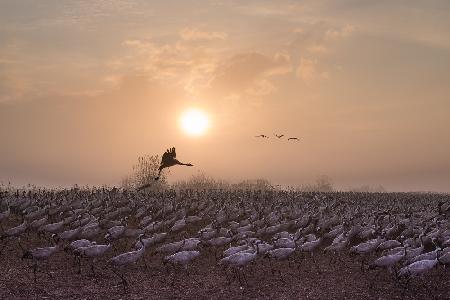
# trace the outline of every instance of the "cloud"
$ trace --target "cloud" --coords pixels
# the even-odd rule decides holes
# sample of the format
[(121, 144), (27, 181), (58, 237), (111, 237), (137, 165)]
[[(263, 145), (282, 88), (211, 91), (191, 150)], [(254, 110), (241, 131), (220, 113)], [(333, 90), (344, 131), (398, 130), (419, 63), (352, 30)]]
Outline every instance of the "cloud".
[[(123, 45), (133, 51), (128, 56), (111, 62), (111, 66), (119, 69), (125, 66), (134, 66), (134, 71), (139, 70), (151, 78), (169, 85), (181, 87), (190, 95), (195, 98), (234, 99), (245, 97), (258, 98), (272, 93), (277, 88), (273, 81), (277, 77), (292, 72), (293, 66), (289, 55), (285, 53), (265, 54), (254, 52), (239, 52), (229, 56), (225, 55), (220, 49), (211, 45), (202, 44), (209, 39), (224, 38), (222, 33), (191, 30), (184, 30), (180, 40), (176, 40), (171, 43), (159, 44), (149, 40), (124, 40)], [(193, 39), (200, 43), (190, 43)]]
[(289, 55), (283, 54), (277, 54), (271, 57), (255, 52), (250, 53), (244, 53), (238, 54), (225, 61), (223, 64), (218, 67), (210, 84), (209, 88), (225, 96), (235, 94), (246, 94), (252, 96), (262, 96), (271, 93), (275, 88), (270, 79), (273, 77), (285, 74), (291, 72), (292, 68)]
[(322, 21), (323, 22), (310, 22), (296, 23), (296, 28), (275, 43), (275, 47), (260, 53), (253, 51), (244, 51), (238, 47), (223, 47), (223, 44), (216, 44), (211, 41), (222, 41), (229, 38), (228, 33), (189, 26), (178, 31), (178, 35), (167, 38), (128, 39), (123, 42), (124, 46), (130, 50), (128, 54), (110, 62), (116, 73), (127, 68), (133, 71), (139, 71), (146, 74), (151, 78), (172, 86), (182, 87), (187, 93), (195, 98), (201, 97), (206, 94), (221, 98), (238, 98), (249, 97), (260, 98), (270, 94), (277, 90), (277, 77), (286, 74), (291, 73), (309, 84), (318, 79), (326, 79), (330, 77), (330, 71), (320, 64), (323, 57), (333, 54), (334, 45), (340, 39), (350, 36), (354, 29), (351, 25), (341, 26)]
[(222, 5), (230, 5), (236, 12), (245, 16), (256, 17), (262, 17), (281, 18), (285, 19), (287, 18), (298, 17), (298, 15), (304, 13), (305, 9), (305, 4), (295, 3), (291, 2), (287, 4), (285, 3), (280, 3), (280, 1), (275, 2), (259, 1), (232, 1), (228, 0), (222, 2)]
[[(98, 1), (83, 1), (69, 2), (65, 2), (63, 1), (53, 5), (47, 5), (44, 3), (37, 3), (35, 7), (29, 8), (29, 2), (27, 8), (33, 11), (38, 11), (35, 25), (47, 26), (82, 26), (98, 24), (109, 18), (113, 18), (118, 15), (129, 16), (136, 16), (141, 13), (133, 1), (122, 0)], [(151, 15), (151, 11), (146, 11), (147, 15)]]
[(228, 35), (227, 33), (223, 32), (213, 32), (203, 31), (196, 28), (185, 28), (180, 31), (180, 37), (184, 40), (190, 41), (207, 40), (223, 40), (227, 39)]
[(171, 43), (159, 44), (151, 41), (139, 40), (127, 40), (122, 43), (131, 50), (129, 54), (123, 57), (113, 60), (109, 64), (115, 71), (129, 69), (147, 74), (150, 77), (169, 85), (181, 86), (187, 91), (192, 92), (199, 86), (206, 84), (216, 66), (217, 56), (212, 48), (199, 44), (194, 45), (189, 43), (184, 43), (183, 40), (176, 40)]
[(0, 103), (7, 103), (22, 100), (26, 95), (30, 94), (32, 90), (32, 86), (29, 80), (19, 75), (14, 73), (10, 73), (8, 69), (4, 70), (0, 70)]
[(329, 51), (325, 46), (321, 45), (312, 45), (308, 47), (307, 48), (308, 52), (315, 54), (325, 54), (329, 52)]
[(299, 57), (299, 61), (296, 61), (297, 66), (295, 74), (298, 78), (302, 79), (305, 83), (309, 84), (318, 79), (329, 79), (331, 75), (330, 71), (325, 68), (326, 64), (320, 64), (324, 56), (331, 56), (334, 52), (335, 47), (338, 42), (351, 36), (355, 30), (355, 27), (351, 25), (339, 26), (321, 21), (323, 22), (304, 23), (301, 27), (297, 27), (293, 32), (295, 37), (290, 45), (291, 51), (300, 53)]
[(276, 86), (273, 82), (274, 78), (291, 72), (293, 68), (289, 55), (285, 53), (265, 54), (254, 52), (241, 52), (228, 57), (221, 53), (216, 48), (202, 44), (185, 43), (186, 39), (201, 41), (225, 37), (222, 33), (212, 32), (188, 31), (184, 30), (180, 40), (160, 45), (149, 40), (124, 40), (123, 45), (136, 51), (127, 59), (114, 61), (112, 65), (118, 67), (135, 65), (135, 70), (140, 70), (151, 78), (170, 85), (182, 86), (185, 91), (196, 97), (205, 94), (213, 94), (221, 98), (241, 98), (242, 96), (261, 97), (269, 94), (276, 90)]
[(316, 78), (317, 74), (317, 69), (316, 64), (317, 66), (317, 60), (309, 59), (301, 57), (300, 63), (296, 71), (296, 75), (303, 80), (308, 83), (309, 83)]
[(345, 25), (344, 27), (340, 28), (333, 28), (326, 31), (325, 36), (328, 38), (338, 39), (339, 38), (344, 38), (348, 37), (355, 31), (355, 27), (351, 25)]
[(292, 44), (294, 46), (300, 47), (307, 50), (311, 52), (323, 53), (328, 52), (329, 48), (336, 42), (341, 39), (347, 38), (351, 36), (355, 30), (355, 26), (351, 25), (340, 26), (329, 24), (331, 23), (320, 21), (322, 22), (305, 23), (300, 27), (295, 28), (293, 32), (295, 36), (295, 38)]
[(296, 70), (296, 76), (304, 81), (305, 83), (310, 84), (314, 81), (318, 79), (329, 79), (330, 77), (330, 72), (326, 71), (320, 71), (318, 68), (318, 61), (317, 59), (313, 59), (302, 57), (301, 57), (299, 65)]

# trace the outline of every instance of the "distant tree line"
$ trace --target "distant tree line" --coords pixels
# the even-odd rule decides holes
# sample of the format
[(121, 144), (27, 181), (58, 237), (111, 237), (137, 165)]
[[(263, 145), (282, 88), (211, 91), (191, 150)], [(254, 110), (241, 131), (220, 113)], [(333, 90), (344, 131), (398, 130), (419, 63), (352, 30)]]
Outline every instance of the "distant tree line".
[(176, 189), (196, 189), (200, 190), (205, 189), (228, 190), (232, 189), (247, 190), (270, 190), (274, 188), (268, 180), (264, 179), (246, 180), (236, 183), (230, 183), (224, 180), (216, 179), (208, 176), (203, 173), (199, 173), (190, 177), (189, 179), (185, 180), (181, 180), (174, 183), (171, 186)]
[(386, 189), (381, 185), (373, 186), (367, 185), (363, 185), (363, 186), (355, 188), (351, 188), (350, 191), (355, 192), (370, 192), (377, 193), (386, 192)]
[[(273, 186), (269, 180), (265, 179), (244, 180), (237, 183), (231, 183), (224, 180), (216, 179), (208, 176), (203, 173), (198, 173), (185, 180), (180, 180), (171, 184), (170, 187), (176, 189), (195, 189), (199, 190), (214, 189), (220, 189), (227, 190), (231, 189), (250, 190), (265, 190), (280, 189), (280, 186)], [(137, 163), (132, 166), (132, 173), (122, 178), (122, 187), (126, 189), (135, 189), (145, 184), (152, 183), (151, 189), (161, 189), (170, 188), (167, 182), (166, 171), (161, 174), (160, 180), (156, 181), (154, 179), (157, 175), (161, 157), (157, 155), (145, 155), (138, 157)], [(311, 184), (303, 184), (297, 187), (296, 190), (306, 192), (331, 192), (336, 191), (331, 178), (326, 175), (321, 175)], [(387, 192), (382, 185), (374, 186), (364, 185), (364, 186), (348, 189), (354, 192)]]

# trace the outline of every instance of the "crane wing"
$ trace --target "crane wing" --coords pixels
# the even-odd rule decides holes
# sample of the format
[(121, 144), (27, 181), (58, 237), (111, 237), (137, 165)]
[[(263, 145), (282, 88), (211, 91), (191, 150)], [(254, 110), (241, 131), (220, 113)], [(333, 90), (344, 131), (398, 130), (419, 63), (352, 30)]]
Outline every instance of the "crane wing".
[(161, 164), (162, 165), (167, 165), (176, 158), (176, 154), (175, 147), (173, 147), (171, 148), (166, 150), (166, 152), (162, 155)]

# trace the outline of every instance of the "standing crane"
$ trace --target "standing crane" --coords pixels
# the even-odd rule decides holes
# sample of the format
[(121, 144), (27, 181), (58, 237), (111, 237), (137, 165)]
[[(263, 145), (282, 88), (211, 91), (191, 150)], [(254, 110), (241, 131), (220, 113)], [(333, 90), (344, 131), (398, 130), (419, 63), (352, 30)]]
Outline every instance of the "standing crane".
[[(137, 262), (136, 261), (138, 260), (143, 256), (145, 252), (145, 248), (146, 248), (144, 243), (142, 240), (142, 236), (143, 238), (144, 234), (140, 234), (138, 238), (141, 245), (141, 246), (138, 250), (126, 252), (116, 256), (108, 260), (108, 263), (113, 267), (113, 271), (116, 275), (120, 277), (122, 281), (123, 287), (125, 290), (128, 286), (128, 283), (124, 277), (124, 273), (119, 273), (114, 269), (116, 268), (125, 267)], [(145, 262), (144, 258), (144, 262), (146, 266), (147, 266)]]

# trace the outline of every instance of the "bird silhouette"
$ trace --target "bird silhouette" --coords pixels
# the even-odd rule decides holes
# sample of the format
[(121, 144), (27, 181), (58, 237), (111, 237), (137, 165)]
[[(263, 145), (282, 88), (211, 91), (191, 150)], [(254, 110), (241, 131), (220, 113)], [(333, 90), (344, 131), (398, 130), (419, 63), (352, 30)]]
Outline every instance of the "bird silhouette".
[(194, 166), (190, 163), (183, 163), (177, 160), (176, 157), (175, 147), (171, 147), (173, 148), (169, 149), (163, 154), (161, 162), (159, 169), (158, 176), (154, 179), (158, 181), (161, 171), (165, 168), (171, 167), (175, 165)]
[[(177, 160), (176, 157), (176, 153), (175, 146), (171, 148), (166, 150), (166, 151), (162, 156), (161, 162), (158, 171), (159, 169), (157, 177), (155, 177), (155, 181), (159, 180), (161, 172), (165, 168), (171, 167), (176, 165), (193, 166), (191, 163), (183, 163)], [(148, 184), (142, 186), (137, 190), (139, 191), (148, 187), (152, 185), (152, 183), (148, 183)]]
[(268, 138), (269, 138), (269, 137), (263, 134), (259, 135), (254, 137)]
[(287, 141), (291, 140), (294, 140), (299, 141), (300, 139), (296, 137), (291, 137), (287, 139), (289, 140)]
[(283, 134), (279, 135), (275, 134), (275, 135), (277, 138), (281, 138), (285, 135)]

